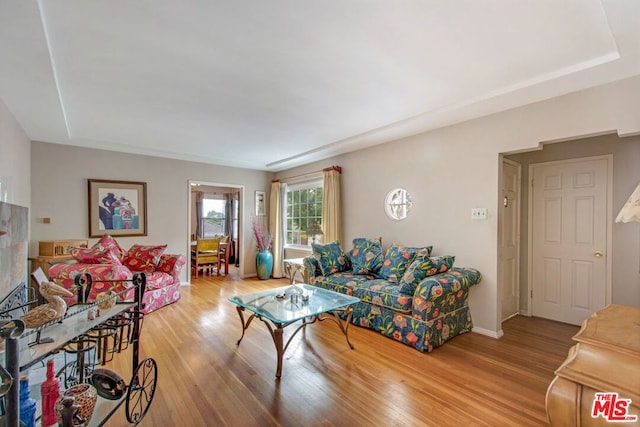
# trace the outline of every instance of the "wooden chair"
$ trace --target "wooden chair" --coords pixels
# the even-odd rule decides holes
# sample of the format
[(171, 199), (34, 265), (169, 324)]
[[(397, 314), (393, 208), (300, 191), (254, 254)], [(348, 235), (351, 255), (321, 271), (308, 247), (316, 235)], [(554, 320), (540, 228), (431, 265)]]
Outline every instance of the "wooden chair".
[(214, 266), (219, 267), (218, 260), (219, 262), (219, 246), (220, 238), (214, 238), (212, 239), (197, 239), (196, 249), (192, 250), (191, 257), (192, 270), (195, 272), (196, 277), (198, 277), (200, 269), (210, 273)]
[(225, 270), (224, 275), (226, 275), (229, 273), (229, 269), (228, 264), (229, 266), (230, 245), (229, 236), (223, 236), (220, 240), (219, 249), (218, 266), (217, 271), (219, 276), (223, 265)]

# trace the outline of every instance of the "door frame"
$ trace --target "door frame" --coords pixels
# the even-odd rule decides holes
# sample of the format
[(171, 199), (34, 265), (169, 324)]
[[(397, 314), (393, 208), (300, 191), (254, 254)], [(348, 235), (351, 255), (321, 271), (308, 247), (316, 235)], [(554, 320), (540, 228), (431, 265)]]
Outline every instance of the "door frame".
[(532, 291), (533, 272), (532, 268), (533, 262), (533, 191), (531, 191), (533, 186), (533, 168), (539, 166), (555, 165), (593, 160), (599, 160), (603, 159), (607, 160), (607, 188), (606, 229), (605, 290), (605, 305), (611, 304), (612, 298), (612, 231), (613, 219), (612, 215), (613, 197), (613, 154), (604, 155), (581, 157), (543, 162), (529, 164), (528, 173), (528, 216), (527, 220), (528, 232), (527, 282), (523, 289), (527, 294), (529, 317), (533, 316), (533, 298)]
[(502, 299), (504, 283), (502, 279), (502, 271), (504, 267), (504, 255), (502, 249), (502, 240), (504, 232), (503, 228), (505, 223), (502, 206), (504, 202), (499, 200), (499, 213), (498, 217), (499, 223), (499, 234), (498, 238), (500, 251), (499, 256), (499, 268), (500, 272), (499, 276), (500, 302), (500, 313), (501, 323), (518, 314), (521, 314), (521, 305), (520, 301), (522, 292), (520, 276), (521, 268), (520, 261), (522, 240), (521, 237), (521, 210), (522, 188), (522, 165), (515, 161), (506, 158), (502, 156), (502, 160), (500, 172), (500, 185), (499, 192), (502, 193), (502, 189), (504, 185), (504, 169), (503, 165), (506, 163), (517, 168), (518, 170), (516, 204), (516, 225), (517, 233), (516, 256), (516, 286), (518, 290), (516, 313), (502, 320)]
[[(224, 183), (189, 179), (187, 183), (187, 217), (189, 234), (187, 237), (187, 261), (186, 265), (188, 269), (188, 284), (191, 284), (191, 240), (190, 236), (191, 230), (191, 219), (192, 215), (191, 202), (191, 190), (193, 185), (202, 185), (214, 187), (222, 187), (239, 189), (238, 204), (238, 246), (236, 256), (240, 254), (243, 249), (243, 226), (244, 198), (245, 186), (241, 185)], [(239, 265), (240, 276), (243, 277), (244, 271), (244, 256), (240, 256)]]

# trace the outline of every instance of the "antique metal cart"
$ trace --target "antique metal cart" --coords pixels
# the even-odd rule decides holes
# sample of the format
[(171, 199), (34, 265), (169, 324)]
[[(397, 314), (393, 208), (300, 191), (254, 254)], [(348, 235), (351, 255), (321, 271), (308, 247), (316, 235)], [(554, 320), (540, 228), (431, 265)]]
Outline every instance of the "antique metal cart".
[[(81, 337), (110, 320), (119, 318), (125, 313), (130, 314), (130, 324), (131, 330), (128, 339), (132, 346), (132, 376), (130, 382), (123, 385), (126, 391), (111, 397), (98, 399), (90, 424), (100, 426), (104, 424), (124, 402), (127, 421), (133, 424), (138, 424), (146, 414), (154, 398), (157, 380), (157, 365), (154, 359), (149, 358), (139, 361), (139, 341), (143, 317), (142, 310), (142, 297), (146, 288), (146, 277), (144, 273), (136, 273), (130, 281), (135, 289), (134, 302), (118, 302), (111, 307), (102, 309), (98, 317), (90, 315), (90, 311), (95, 309), (100, 301), (85, 303), (93, 282), (89, 274), (78, 275), (75, 280), (78, 291), (78, 304), (69, 307), (64, 317), (56, 321), (25, 332), (24, 323), (18, 318), (25, 308), (31, 303), (26, 296), (26, 286), (22, 289), (17, 289), (0, 304), (0, 332), (0, 336), (5, 342), (5, 364), (0, 363), (0, 394), (5, 400), (5, 413), (0, 422), (9, 427), (16, 427), (20, 426), (19, 413), (19, 377), (21, 373), (59, 352), (70, 342), (78, 342), (77, 337)], [(78, 383), (90, 381), (92, 372), (85, 364), (84, 354), (81, 343), (76, 360), (66, 364), (60, 372), (65, 375), (61, 380), (61, 388), (68, 387), (70, 379)], [(48, 338), (53, 338), (53, 342), (40, 338), (40, 334), (46, 334)], [(107, 370), (100, 369), (102, 375)], [(34, 343), (34, 335), (38, 337)]]

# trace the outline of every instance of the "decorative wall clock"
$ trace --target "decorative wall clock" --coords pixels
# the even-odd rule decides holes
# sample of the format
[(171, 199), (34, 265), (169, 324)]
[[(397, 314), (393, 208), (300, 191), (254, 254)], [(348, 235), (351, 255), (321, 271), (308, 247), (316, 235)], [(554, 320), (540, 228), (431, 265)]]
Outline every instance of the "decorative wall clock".
[(388, 217), (394, 220), (402, 220), (406, 218), (412, 206), (411, 194), (406, 190), (401, 188), (390, 190), (385, 199), (385, 211)]

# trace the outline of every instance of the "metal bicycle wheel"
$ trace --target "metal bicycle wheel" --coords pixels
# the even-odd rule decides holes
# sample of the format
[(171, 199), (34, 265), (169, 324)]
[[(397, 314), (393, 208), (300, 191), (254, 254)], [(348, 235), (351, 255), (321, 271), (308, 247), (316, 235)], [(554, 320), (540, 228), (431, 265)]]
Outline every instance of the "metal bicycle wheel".
[[(79, 383), (80, 374), (78, 369), (78, 365), (76, 361), (72, 361), (65, 364), (56, 374), (56, 378), (60, 379), (65, 388), (69, 388), (75, 385), (78, 385)], [(88, 378), (91, 374), (93, 370), (92, 366), (86, 365), (85, 364), (83, 378)]]
[(127, 421), (133, 424), (138, 424), (146, 414), (152, 402), (156, 390), (157, 376), (157, 365), (154, 359), (147, 358), (140, 362), (134, 371), (127, 392), (125, 405)]

